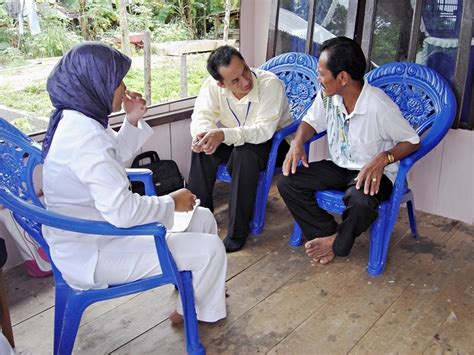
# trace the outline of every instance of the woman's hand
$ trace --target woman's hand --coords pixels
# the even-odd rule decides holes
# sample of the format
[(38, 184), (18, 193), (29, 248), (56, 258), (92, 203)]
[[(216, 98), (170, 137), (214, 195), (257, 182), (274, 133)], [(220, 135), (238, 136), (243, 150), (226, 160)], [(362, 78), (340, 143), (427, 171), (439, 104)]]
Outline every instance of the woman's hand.
[(175, 203), (175, 211), (178, 212), (185, 212), (192, 211), (196, 202), (196, 196), (190, 192), (187, 188), (183, 188), (169, 194), (173, 199)]
[(138, 125), (138, 121), (142, 118), (147, 111), (146, 101), (143, 99), (141, 93), (133, 92), (126, 90), (124, 94), (123, 101), (123, 107), (126, 114), (127, 119), (129, 123), (136, 127)]

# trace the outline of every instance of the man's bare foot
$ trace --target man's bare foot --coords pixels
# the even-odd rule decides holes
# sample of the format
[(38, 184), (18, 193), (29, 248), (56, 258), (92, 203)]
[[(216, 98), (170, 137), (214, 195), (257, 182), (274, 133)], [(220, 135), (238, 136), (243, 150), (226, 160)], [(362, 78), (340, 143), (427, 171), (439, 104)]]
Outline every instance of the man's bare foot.
[(325, 265), (329, 263), (335, 259), (335, 256), (333, 252), (331, 250), (331, 253), (327, 255), (320, 258), (319, 263)]
[(330, 255), (334, 255), (332, 249), (336, 235), (332, 235), (327, 237), (317, 238), (307, 242), (305, 245), (307, 255), (311, 257), (315, 262), (320, 262), (322, 258)]
[(173, 325), (179, 325), (183, 323), (183, 316), (181, 315), (175, 310), (169, 316), (169, 318)]

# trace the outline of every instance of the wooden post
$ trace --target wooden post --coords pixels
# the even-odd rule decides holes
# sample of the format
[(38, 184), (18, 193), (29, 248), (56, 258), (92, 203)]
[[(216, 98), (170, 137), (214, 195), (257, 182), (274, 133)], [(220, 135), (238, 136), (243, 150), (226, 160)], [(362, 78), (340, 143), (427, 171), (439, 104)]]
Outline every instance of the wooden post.
[(181, 52), (180, 57), (180, 72), (181, 92), (181, 98), (186, 98), (188, 97), (187, 88), (187, 71), (186, 54)]
[(151, 105), (151, 48), (151, 35), (150, 31), (144, 31), (144, 39), (143, 37), (144, 43), (144, 90), (145, 98), (147, 105)]
[(84, 41), (85, 40), (89, 40), (88, 21), (88, 19), (86, 13), (87, 0), (80, 0), (79, 3), (79, 13), (80, 17), (79, 18), (80, 26)]
[(230, 20), (231, 4), (230, 0), (225, 0), (225, 9), (224, 22), (223, 37), (223, 41), (227, 44), (229, 34)]
[(128, 23), (126, 7), (127, 3), (127, 0), (120, 0), (120, 20), (121, 36), (121, 40), (122, 52), (126, 55), (131, 57), (131, 53), (129, 37)]
[(3, 275), (3, 271), (4, 270), (0, 269), (0, 317), (1, 321), (2, 331), (12, 347), (15, 347), (10, 317), (10, 315), (7, 298), (7, 294), (4, 283)]

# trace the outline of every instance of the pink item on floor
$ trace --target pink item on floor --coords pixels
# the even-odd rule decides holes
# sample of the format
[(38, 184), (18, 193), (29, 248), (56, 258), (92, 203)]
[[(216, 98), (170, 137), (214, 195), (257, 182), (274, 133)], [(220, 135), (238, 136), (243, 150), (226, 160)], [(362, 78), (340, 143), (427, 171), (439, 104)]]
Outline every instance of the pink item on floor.
[(39, 267), (35, 260), (28, 260), (24, 262), (24, 265), (28, 274), (32, 277), (40, 278), (45, 277), (46, 277), (52, 274), (52, 270), (46, 271), (42, 271)]

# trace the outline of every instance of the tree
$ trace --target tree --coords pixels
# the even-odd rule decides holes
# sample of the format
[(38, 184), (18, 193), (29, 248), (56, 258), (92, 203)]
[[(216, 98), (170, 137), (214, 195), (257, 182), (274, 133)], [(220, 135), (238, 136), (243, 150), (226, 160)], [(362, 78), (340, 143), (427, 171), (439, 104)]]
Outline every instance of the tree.
[(79, 12), (80, 16), (79, 18), (81, 31), (83, 36), (84, 40), (89, 40), (88, 21), (88, 17), (86, 13), (87, 4), (87, 0), (80, 0), (79, 5)]

